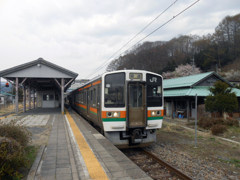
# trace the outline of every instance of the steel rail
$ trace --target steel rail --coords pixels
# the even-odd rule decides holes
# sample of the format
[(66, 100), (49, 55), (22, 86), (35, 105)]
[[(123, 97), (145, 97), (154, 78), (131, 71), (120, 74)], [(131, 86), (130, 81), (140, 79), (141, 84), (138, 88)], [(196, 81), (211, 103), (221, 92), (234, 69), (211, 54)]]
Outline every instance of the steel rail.
[(188, 176), (184, 173), (180, 171), (166, 162), (160, 159), (151, 153), (143, 149), (142, 149), (144, 153), (151, 157), (152, 158), (160, 164), (167, 167), (169, 169), (180, 177), (185, 180), (193, 180), (192, 178)]

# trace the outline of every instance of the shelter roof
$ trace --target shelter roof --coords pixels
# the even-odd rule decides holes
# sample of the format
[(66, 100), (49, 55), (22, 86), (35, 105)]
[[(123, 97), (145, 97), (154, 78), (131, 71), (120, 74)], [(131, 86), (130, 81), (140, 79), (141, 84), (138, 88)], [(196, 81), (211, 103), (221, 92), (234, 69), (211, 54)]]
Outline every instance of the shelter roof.
[[(205, 97), (211, 94), (209, 90), (209, 87), (207, 86), (195, 86), (192, 88), (188, 88), (172, 89), (168, 89), (164, 90), (164, 97), (171, 97), (188, 96), (195, 96), (197, 93), (197, 96)], [(240, 97), (240, 90), (236, 88), (232, 88), (232, 92), (235, 92), (237, 97)]]
[(12, 84), (16, 82), (16, 78), (18, 78), (18, 84), (19, 82), (21, 86), (22, 85), (30, 87), (30, 86), (40, 91), (41, 90), (61, 90), (60, 86), (62, 78), (64, 81), (64, 91), (69, 88), (71, 84), (70, 84), (78, 75), (78, 74), (69, 70), (52, 63), (47, 61), (42, 58), (37, 58), (39, 59), (35, 60), (13, 67), (2, 71), (0, 71), (0, 77), (4, 78)]
[[(8, 77), (10, 74), (27, 69), (34, 66), (40, 65), (44, 65), (52, 69), (54, 69), (67, 75), (73, 77), (71, 78), (75, 78), (79, 75), (78, 74), (69, 70), (52, 63), (43, 59), (44, 58), (37, 58), (39, 59), (35, 60), (16, 66), (2, 71), (0, 71), (0, 77)], [(51, 78), (56, 78), (53, 73), (53, 77), (48, 77)], [(27, 77), (25, 74), (24, 77)]]
[(233, 85), (227, 81), (227, 80), (223, 78), (219, 75), (214, 72), (206, 72), (208, 73), (204, 73), (193, 75), (182, 77), (177, 78), (169, 79), (164, 80), (163, 85), (164, 90), (166, 89), (179, 88), (188, 87), (192, 87), (196, 85), (201, 82), (207, 78), (211, 76), (215, 76), (222, 80), (223, 81), (227, 83), (231, 86)]

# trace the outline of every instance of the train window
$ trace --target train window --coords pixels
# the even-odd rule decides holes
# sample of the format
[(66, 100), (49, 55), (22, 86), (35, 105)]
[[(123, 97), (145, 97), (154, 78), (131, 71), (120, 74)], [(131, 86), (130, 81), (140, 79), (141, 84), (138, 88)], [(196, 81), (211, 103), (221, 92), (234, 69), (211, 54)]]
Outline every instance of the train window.
[(142, 107), (143, 103), (142, 91), (143, 87), (144, 86), (140, 85), (132, 84), (131, 86), (130, 84), (129, 93), (129, 101), (130, 107)]
[(149, 107), (153, 107), (162, 106), (162, 78), (158, 76), (150, 74), (147, 74), (147, 106)]
[(105, 94), (104, 97), (105, 107), (125, 107), (124, 89), (125, 83), (125, 73), (118, 73), (114, 74), (110, 74), (105, 76), (105, 84), (104, 89), (105, 87), (104, 94)]

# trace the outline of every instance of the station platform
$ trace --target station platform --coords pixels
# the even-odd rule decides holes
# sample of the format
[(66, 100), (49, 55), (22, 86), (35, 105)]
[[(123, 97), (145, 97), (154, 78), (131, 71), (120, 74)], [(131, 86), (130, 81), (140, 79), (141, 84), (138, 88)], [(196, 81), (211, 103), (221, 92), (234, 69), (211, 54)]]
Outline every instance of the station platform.
[[(50, 133), (47, 144), (41, 147), (27, 178), (28, 179), (41, 179), (48, 180), (59, 179), (70, 180), (74, 179), (88, 180), (92, 179), (103, 180), (111, 179), (116, 180), (130, 180), (134, 179), (139, 180), (148, 180), (152, 179), (136, 165), (130, 160), (117, 148), (113, 145), (84, 119), (74, 111), (69, 109), (65, 109), (66, 115), (61, 114), (60, 108), (50, 109), (45, 109), (40, 108), (32, 110), (25, 113), (22, 113), (15, 117), (21, 124), (32, 127), (39, 126), (51, 126)], [(40, 119), (41, 121), (40, 125), (39, 124)]]

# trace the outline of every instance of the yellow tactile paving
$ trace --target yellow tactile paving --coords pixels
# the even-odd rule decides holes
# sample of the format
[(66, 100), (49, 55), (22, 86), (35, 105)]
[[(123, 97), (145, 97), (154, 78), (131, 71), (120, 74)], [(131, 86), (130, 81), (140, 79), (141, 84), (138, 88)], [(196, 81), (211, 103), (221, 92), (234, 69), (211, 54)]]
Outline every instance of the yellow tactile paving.
[(15, 114), (10, 114), (12, 115), (5, 116), (0, 118), (0, 120), (1, 120), (14, 115)]
[(108, 178), (106, 174), (102, 168), (100, 164), (95, 156), (78, 128), (76, 124), (67, 110), (66, 111), (66, 115), (68, 119), (70, 125), (72, 129), (74, 135), (78, 144), (78, 146), (80, 150), (87, 168), (90, 176), (92, 179), (103, 180), (108, 180)]

